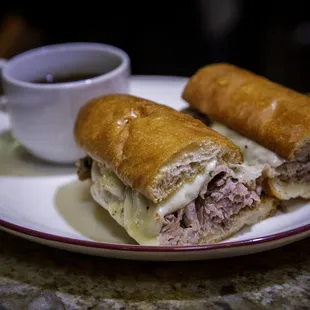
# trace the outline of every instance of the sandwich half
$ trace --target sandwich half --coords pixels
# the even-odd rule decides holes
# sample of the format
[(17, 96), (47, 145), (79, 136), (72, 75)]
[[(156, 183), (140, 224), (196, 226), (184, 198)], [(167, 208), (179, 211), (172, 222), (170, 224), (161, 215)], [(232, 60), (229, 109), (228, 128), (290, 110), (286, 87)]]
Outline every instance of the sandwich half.
[(208, 116), (212, 121), (211, 127), (233, 140), (235, 144), (241, 147), (245, 157), (245, 161), (261, 167), (264, 178), (263, 186), (266, 193), (281, 200), (286, 200), (294, 198), (310, 198), (310, 98), (293, 90), (289, 89), (251, 72), (227, 63), (220, 63), (206, 66), (197, 71), (190, 79), (183, 92), (182, 97), (188, 102), (191, 107)]
[(219, 242), (234, 234), (246, 225), (251, 225), (258, 222), (274, 213), (276, 205), (274, 200), (262, 195), (262, 185), (255, 169), (244, 165), (241, 150), (231, 141), (192, 117), (166, 106), (136, 96), (118, 94), (102, 96), (89, 101), (80, 110), (75, 123), (75, 135), (78, 145), (88, 154), (78, 162), (78, 173), (80, 181), (91, 180), (91, 195), (96, 202), (106, 209), (119, 225), (123, 226), (129, 235), (141, 245), (188, 245)]

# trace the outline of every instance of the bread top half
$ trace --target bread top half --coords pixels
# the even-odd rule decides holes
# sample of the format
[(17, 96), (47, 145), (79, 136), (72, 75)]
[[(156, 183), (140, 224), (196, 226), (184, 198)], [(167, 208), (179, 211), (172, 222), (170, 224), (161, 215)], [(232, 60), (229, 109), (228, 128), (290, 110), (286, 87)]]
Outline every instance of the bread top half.
[(125, 184), (138, 191), (154, 202), (158, 202), (166, 198), (180, 187), (182, 183), (187, 181), (202, 170), (208, 161), (213, 158), (224, 162), (237, 163), (243, 163), (242, 151), (228, 139), (209, 128), (200, 121), (192, 117), (167, 106), (134, 96), (123, 94), (111, 94), (89, 100), (80, 110), (76, 120), (74, 131), (77, 144), (95, 160), (104, 164), (111, 168)]
[(310, 160), (310, 97), (273, 82), (263, 77), (233, 65), (224, 63), (216, 63), (201, 68), (191, 77), (184, 90), (182, 96), (191, 106), (244, 135), (276, 153), (287, 160)]

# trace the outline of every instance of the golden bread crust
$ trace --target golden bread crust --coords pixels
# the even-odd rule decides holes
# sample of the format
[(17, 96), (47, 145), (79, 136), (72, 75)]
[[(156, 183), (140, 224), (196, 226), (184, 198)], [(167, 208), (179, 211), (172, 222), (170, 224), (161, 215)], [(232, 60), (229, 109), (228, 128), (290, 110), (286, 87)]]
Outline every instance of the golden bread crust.
[(80, 110), (75, 123), (75, 135), (78, 145), (83, 149), (95, 160), (109, 165), (123, 182), (155, 202), (159, 198), (154, 196), (150, 188), (160, 168), (177, 154), (187, 147), (202, 147), (206, 143), (221, 149), (227, 161), (238, 163), (243, 161), (241, 150), (229, 140), (209, 128), (201, 122), (190, 116), (163, 105), (135, 96), (119, 94), (112, 94), (93, 99), (86, 103)]
[(206, 66), (197, 71), (190, 79), (183, 92), (182, 96), (191, 106), (208, 115), (275, 152), (279, 155), (288, 160), (294, 159), (297, 153), (310, 136), (310, 99), (309, 97), (277, 84), (265, 78), (248, 71), (229, 64), (220, 63)]

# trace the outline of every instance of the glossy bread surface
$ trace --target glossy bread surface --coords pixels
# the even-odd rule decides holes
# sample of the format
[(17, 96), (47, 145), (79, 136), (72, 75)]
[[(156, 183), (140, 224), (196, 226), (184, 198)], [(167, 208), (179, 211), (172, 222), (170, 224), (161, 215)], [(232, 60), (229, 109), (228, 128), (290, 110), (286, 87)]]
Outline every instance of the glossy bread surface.
[(235, 162), (242, 162), (242, 155), (240, 149), (229, 140), (209, 128), (201, 122), (190, 116), (163, 105), (131, 95), (108, 95), (88, 101), (81, 109), (76, 120), (75, 135), (78, 143), (91, 157), (100, 162), (104, 162), (111, 166), (123, 182), (142, 193), (152, 200), (156, 200), (149, 188), (160, 169), (175, 156), (185, 149), (189, 148), (194, 150), (203, 147), (220, 149), (226, 159)]
[(220, 63), (206, 66), (198, 71), (194, 74), (185, 88), (182, 96), (190, 105), (205, 113), (244, 135), (252, 139), (286, 159), (294, 159), (296, 149), (310, 138), (310, 101), (309, 97), (277, 84), (265, 78), (230, 64)]

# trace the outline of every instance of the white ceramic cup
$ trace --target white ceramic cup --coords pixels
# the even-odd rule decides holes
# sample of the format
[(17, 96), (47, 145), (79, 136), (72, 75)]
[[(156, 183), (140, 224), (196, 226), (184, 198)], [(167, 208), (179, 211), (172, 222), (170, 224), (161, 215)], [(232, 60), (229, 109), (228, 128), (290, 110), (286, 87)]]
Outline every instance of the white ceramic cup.
[[(31, 50), (18, 55), (6, 62), (2, 60), (0, 64), (2, 68), (2, 85), (4, 92), (0, 102), (2, 109), (9, 113), (13, 134), (19, 143), (35, 156), (48, 161), (60, 163), (72, 163), (82, 156), (84, 156), (84, 152), (76, 145), (73, 132), (75, 119), (81, 106), (92, 98), (111, 93), (128, 93), (130, 69), (130, 60), (127, 54), (119, 48), (104, 44), (94, 43), (67, 43), (46, 46)], [(33, 82), (43, 78), (48, 74), (56, 76), (64, 76), (81, 73), (86, 74), (98, 73), (97, 77), (74, 82), (43, 84)]]

